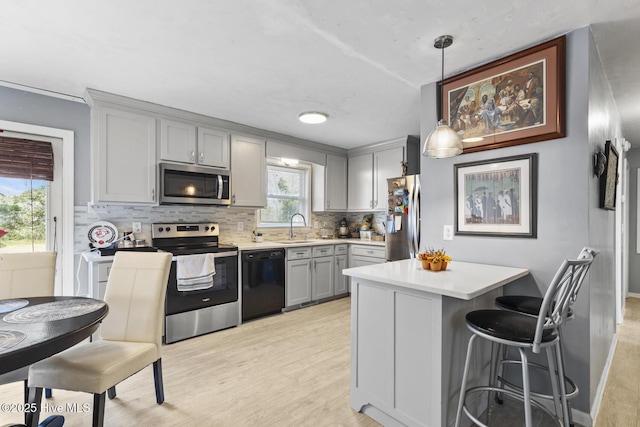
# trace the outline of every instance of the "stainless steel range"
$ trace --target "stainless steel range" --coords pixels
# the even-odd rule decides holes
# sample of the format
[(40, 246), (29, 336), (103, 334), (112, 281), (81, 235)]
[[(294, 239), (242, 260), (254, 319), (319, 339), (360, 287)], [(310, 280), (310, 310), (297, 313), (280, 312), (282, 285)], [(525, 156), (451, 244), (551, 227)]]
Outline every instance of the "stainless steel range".
[[(238, 248), (234, 246), (227, 246), (219, 244), (219, 227), (217, 223), (160, 223), (152, 225), (152, 245), (159, 249), (170, 252), (174, 255), (169, 276), (165, 307), (165, 343), (170, 343), (238, 325), (239, 321), (238, 280)], [(202, 254), (213, 254), (215, 269), (212, 283), (206, 287), (196, 287), (185, 290), (178, 285), (178, 261), (184, 263), (186, 257)]]

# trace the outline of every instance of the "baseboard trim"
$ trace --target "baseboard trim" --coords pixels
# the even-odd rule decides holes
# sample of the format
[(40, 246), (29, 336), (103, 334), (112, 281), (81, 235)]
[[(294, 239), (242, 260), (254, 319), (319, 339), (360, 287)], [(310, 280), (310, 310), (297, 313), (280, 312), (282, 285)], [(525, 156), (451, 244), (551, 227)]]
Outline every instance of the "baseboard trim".
[(636, 298), (640, 298), (640, 293), (635, 293), (629, 292), (628, 295), (628, 297)]
[[(584, 424), (576, 418), (576, 422), (577, 421), (584, 425), (588, 427), (592, 426), (595, 421), (597, 415), (599, 410), (605, 388), (607, 379), (611, 368), (617, 344), (617, 334), (614, 334), (607, 359), (595, 394), (593, 403), (591, 408), (590, 415), (591, 420), (588, 424)], [(589, 414), (583, 414), (586, 416)]]

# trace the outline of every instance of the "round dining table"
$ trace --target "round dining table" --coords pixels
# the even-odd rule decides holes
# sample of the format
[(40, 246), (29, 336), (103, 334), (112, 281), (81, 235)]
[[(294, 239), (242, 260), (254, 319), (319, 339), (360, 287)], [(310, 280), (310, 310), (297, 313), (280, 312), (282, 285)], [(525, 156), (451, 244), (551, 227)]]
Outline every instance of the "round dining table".
[(58, 353), (82, 341), (87, 338), (98, 329), (100, 322), (108, 313), (108, 306), (104, 301), (82, 297), (74, 297), (55, 296), (51, 297), (39, 297), (21, 298), (0, 300), (0, 375), (29, 365)]

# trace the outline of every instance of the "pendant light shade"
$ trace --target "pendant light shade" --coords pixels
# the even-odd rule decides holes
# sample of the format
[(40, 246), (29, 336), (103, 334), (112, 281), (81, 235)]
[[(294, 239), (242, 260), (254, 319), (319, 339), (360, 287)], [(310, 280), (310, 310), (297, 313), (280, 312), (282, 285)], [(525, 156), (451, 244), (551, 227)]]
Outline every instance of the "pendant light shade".
[(461, 154), (463, 150), (461, 141), (457, 133), (447, 125), (444, 120), (440, 120), (437, 124), (436, 128), (431, 132), (425, 141), (423, 149), (423, 155), (434, 158), (445, 158), (455, 156)]
[[(441, 117), (437, 124), (435, 129), (431, 132), (425, 141), (422, 152), (424, 156), (435, 158), (445, 158), (455, 156), (461, 154), (463, 150), (462, 143), (457, 133), (447, 125), (446, 121)], [(444, 49), (452, 44), (453, 40), (452, 36), (444, 35), (435, 39), (434, 43), (434, 47), (442, 50), (442, 74), (440, 100), (440, 105), (444, 105), (443, 89), (444, 85)]]

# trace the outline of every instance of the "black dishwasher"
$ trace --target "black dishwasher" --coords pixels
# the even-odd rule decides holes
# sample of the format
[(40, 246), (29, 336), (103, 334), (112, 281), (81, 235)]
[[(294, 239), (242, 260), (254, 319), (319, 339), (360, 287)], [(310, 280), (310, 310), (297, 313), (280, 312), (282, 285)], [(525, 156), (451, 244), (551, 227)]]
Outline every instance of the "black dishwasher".
[(241, 259), (242, 265), (242, 320), (245, 321), (272, 314), (280, 313), (285, 306), (285, 249), (266, 249), (260, 250), (243, 251)]

